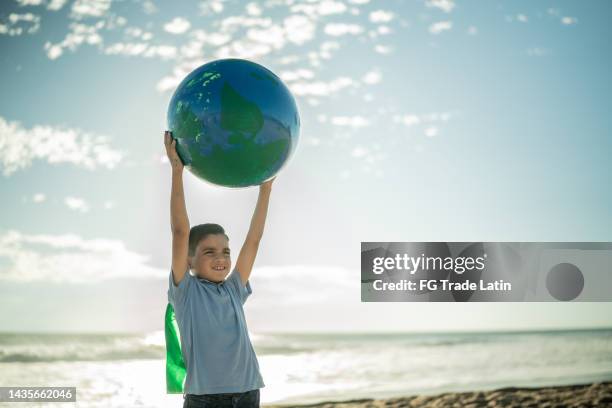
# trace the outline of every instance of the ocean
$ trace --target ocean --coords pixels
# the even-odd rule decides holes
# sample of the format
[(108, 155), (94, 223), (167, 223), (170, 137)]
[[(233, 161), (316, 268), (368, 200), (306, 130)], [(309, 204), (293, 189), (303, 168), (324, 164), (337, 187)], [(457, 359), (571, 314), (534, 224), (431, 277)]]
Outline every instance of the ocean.
[[(302, 403), (370, 397), (386, 397), (460, 391), (483, 390), (509, 386), (538, 386), (579, 384), (612, 379), (612, 330), (582, 330), (576, 331), (407, 334), (274, 334), (251, 333), (266, 387), (261, 390), (261, 404), (280, 403)], [(26, 404), (28, 406), (75, 407), (182, 407), (183, 395), (165, 395), (165, 347), (163, 331), (139, 334), (58, 334), (0, 333), (0, 386), (75, 386), (77, 390), (77, 403)]]

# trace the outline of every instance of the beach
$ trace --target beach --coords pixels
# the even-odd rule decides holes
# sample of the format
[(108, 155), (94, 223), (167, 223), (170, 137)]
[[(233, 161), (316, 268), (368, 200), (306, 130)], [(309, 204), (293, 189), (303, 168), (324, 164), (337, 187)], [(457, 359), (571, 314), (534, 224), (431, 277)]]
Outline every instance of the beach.
[(455, 407), (460, 408), (494, 407), (523, 408), (561, 408), (612, 407), (612, 382), (599, 382), (590, 384), (552, 387), (538, 387), (534, 388), (522, 387), (510, 387), (487, 391), (466, 392), (458, 393), (446, 393), (424, 396), (411, 396), (383, 399), (363, 399), (338, 402), (326, 402), (304, 405), (263, 405), (269, 408), (377, 408), (406, 408), (410, 407), (429, 408)]

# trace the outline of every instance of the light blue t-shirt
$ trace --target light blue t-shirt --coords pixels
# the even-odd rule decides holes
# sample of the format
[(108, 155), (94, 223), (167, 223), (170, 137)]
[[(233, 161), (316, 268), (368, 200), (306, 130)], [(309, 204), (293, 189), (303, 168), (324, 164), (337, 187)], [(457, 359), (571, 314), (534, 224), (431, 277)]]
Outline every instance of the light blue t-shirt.
[(194, 276), (188, 270), (177, 287), (174, 283), (171, 270), (169, 278), (168, 300), (173, 306), (180, 333), (181, 348), (186, 367), (185, 393), (196, 394), (231, 393), (244, 392), (264, 387), (264, 382), (260, 373), (257, 358), (249, 337), (243, 309), (243, 305), (252, 291), (249, 281), (243, 286), (238, 272), (235, 268), (223, 282), (217, 283)]

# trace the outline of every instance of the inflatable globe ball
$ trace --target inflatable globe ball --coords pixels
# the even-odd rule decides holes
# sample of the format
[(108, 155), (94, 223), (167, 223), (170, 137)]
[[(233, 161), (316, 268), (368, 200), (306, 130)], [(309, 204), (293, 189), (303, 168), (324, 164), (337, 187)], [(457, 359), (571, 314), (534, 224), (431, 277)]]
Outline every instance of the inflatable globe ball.
[(167, 114), (168, 128), (177, 142), (176, 146), (177, 152), (183, 163), (190, 172), (199, 178), (214, 184), (229, 187), (244, 187), (258, 185), (272, 178), (286, 165), (296, 148), (299, 136), (300, 120), (296, 102), (288, 89), (276, 75), (261, 65), (242, 59), (221, 59), (203, 65), (193, 71), (179, 84), (170, 101)]

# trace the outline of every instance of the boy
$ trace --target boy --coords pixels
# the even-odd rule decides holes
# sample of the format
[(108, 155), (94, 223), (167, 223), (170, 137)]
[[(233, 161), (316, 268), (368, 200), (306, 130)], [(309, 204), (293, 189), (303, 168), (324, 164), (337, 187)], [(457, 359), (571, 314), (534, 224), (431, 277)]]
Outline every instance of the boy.
[(168, 298), (174, 309), (180, 334), (182, 353), (187, 371), (184, 390), (184, 407), (259, 407), (259, 388), (264, 387), (257, 359), (249, 337), (243, 309), (243, 304), (252, 292), (249, 279), (263, 233), (271, 189), (272, 179), (259, 187), (259, 196), (247, 236), (237, 259), (235, 268), (231, 271), (231, 259), (227, 236), (223, 228), (216, 224), (202, 224), (190, 228), (185, 205), (182, 179), (183, 165), (176, 151), (176, 141), (167, 130), (163, 138), (172, 169), (171, 212), (172, 247), (172, 267), (169, 279)]

